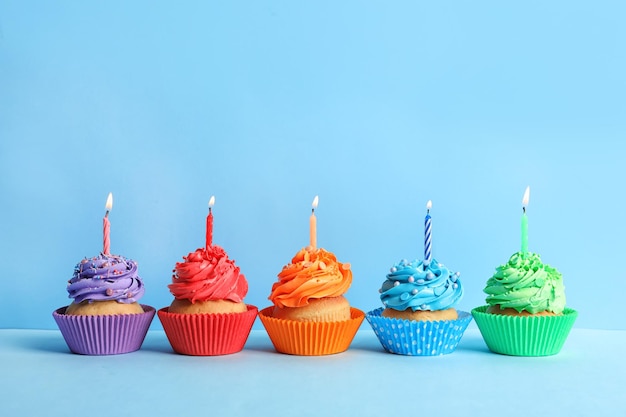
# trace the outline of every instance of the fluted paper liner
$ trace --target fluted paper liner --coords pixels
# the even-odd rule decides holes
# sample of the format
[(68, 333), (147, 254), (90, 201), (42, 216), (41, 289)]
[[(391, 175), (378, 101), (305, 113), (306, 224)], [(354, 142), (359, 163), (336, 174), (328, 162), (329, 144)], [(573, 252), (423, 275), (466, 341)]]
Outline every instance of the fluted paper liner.
[(458, 319), (454, 320), (428, 321), (419, 321), (386, 317), (380, 316), (384, 308), (379, 308), (367, 313), (366, 317), (384, 349), (390, 353), (412, 356), (437, 356), (451, 353), (455, 350), (472, 318), (469, 312), (458, 311)]
[(180, 354), (196, 356), (212, 356), (236, 353), (242, 350), (247, 340), (258, 311), (257, 307), (247, 304), (247, 311), (239, 313), (186, 314), (170, 313), (168, 307), (163, 308), (158, 311), (158, 316), (162, 324), (167, 337), (174, 351)]
[(350, 307), (351, 318), (343, 321), (325, 322), (308, 322), (280, 319), (272, 317), (273, 305), (260, 311), (259, 316), (275, 348), (279, 352), (293, 355), (316, 356), (334, 354), (346, 351), (351, 343), (365, 315), (363, 311)]
[(554, 355), (559, 353), (578, 315), (577, 311), (569, 308), (565, 308), (562, 315), (552, 316), (512, 316), (486, 313), (488, 306), (481, 306), (472, 310), (472, 314), (489, 349), (496, 353), (517, 356), (545, 356)]
[(65, 315), (67, 306), (58, 309), (53, 312), (53, 316), (70, 350), (74, 353), (86, 355), (108, 355), (128, 353), (138, 350), (141, 346), (144, 340), (151, 322), (155, 314), (155, 310), (152, 306), (141, 305), (145, 313), (132, 314), (82, 316), (78, 315)]

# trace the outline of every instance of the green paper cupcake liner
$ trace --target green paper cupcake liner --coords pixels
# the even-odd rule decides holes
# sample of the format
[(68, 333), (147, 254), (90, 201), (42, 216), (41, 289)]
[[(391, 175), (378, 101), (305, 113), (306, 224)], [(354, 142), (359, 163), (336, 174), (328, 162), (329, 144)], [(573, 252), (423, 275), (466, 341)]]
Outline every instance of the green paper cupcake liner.
[(563, 346), (572, 327), (578, 315), (577, 311), (566, 307), (561, 315), (555, 316), (514, 316), (486, 313), (488, 306), (481, 306), (472, 310), (472, 314), (489, 349), (493, 352), (506, 355), (519, 356), (548, 356), (558, 354)]

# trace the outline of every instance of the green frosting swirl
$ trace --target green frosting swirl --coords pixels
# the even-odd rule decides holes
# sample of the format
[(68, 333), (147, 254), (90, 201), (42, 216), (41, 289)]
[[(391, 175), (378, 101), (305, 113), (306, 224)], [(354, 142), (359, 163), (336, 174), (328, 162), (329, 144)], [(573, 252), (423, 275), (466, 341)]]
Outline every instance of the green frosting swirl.
[(542, 263), (539, 254), (517, 252), (511, 256), (507, 264), (496, 267), (496, 273), (488, 280), (484, 291), (487, 295), (486, 302), (490, 305), (499, 305), (503, 308), (512, 308), (520, 312), (524, 310), (533, 314), (544, 311), (549, 311), (558, 314), (562, 312), (565, 306), (565, 296), (562, 276), (556, 269)]

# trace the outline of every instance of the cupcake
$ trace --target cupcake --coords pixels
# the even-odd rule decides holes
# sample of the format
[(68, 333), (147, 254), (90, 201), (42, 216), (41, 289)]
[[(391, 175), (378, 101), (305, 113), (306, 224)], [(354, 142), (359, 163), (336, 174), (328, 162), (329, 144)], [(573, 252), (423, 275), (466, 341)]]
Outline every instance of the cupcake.
[(248, 285), (245, 277), (233, 260), (229, 259), (223, 248), (217, 245), (212, 245), (197, 250), (183, 257), (184, 261), (176, 263), (171, 283), (168, 287), (174, 298), (170, 306), (158, 310), (158, 316), (163, 325), (167, 337), (174, 351), (181, 354), (202, 356), (232, 354), (241, 351), (248, 337), (257, 314), (257, 307), (243, 303), (248, 290)]
[(72, 277), (68, 283), (67, 290), (73, 301), (69, 306), (60, 308), (53, 312), (53, 316), (59, 327), (71, 351), (78, 354), (101, 355), (126, 353), (138, 350), (143, 342), (156, 310), (149, 306), (139, 304), (138, 300), (143, 296), (145, 291), (143, 281), (138, 275), (136, 262), (118, 255), (101, 254), (98, 256), (81, 260), (76, 266)]
[(334, 254), (323, 249), (309, 247), (301, 250), (294, 256), (290, 264), (286, 265), (278, 275), (278, 282), (274, 283), (269, 298), (273, 305), (262, 310), (259, 315), (277, 352), (298, 355), (322, 355), (339, 353), (347, 350), (364, 318), (364, 312), (352, 307), (344, 295), (351, 285), (352, 279), (352, 272), (349, 264), (338, 262)]
[(487, 282), (485, 289), (487, 305), (475, 308), (472, 312), (483, 337), (489, 349), (496, 353), (519, 356), (545, 356), (559, 353), (572, 327), (577, 315), (575, 310), (566, 307), (566, 301), (562, 275), (553, 267), (543, 264), (539, 255), (531, 252), (521, 251), (512, 255), (507, 263), (496, 268), (496, 272)]
[(456, 310), (455, 306), (463, 296), (463, 289), (458, 272), (452, 272), (442, 264), (433, 259), (429, 262), (403, 260), (393, 266), (379, 290), (381, 301), (384, 307), (368, 312), (366, 317), (383, 347), (387, 352), (414, 356), (431, 356), (447, 354), (454, 351), (471, 320), (471, 314)]

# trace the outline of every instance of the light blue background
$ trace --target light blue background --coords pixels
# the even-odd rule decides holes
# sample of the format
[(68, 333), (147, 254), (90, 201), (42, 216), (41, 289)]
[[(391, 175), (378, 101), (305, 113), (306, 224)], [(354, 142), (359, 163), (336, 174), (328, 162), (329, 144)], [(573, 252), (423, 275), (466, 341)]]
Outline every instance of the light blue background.
[(402, 258), (421, 258), (425, 204), (432, 199), (434, 257), (460, 272), (466, 293), (459, 307), (467, 311), (485, 301), (482, 289), (487, 278), (518, 249), (522, 193), (530, 185), (530, 249), (564, 273), (568, 305), (580, 311), (577, 328), (626, 329), (619, 307), (623, 302), (624, 170), (626, 119), (626, 56), (622, 1), (431, 2), (321, 1), (141, 2), (0, 2), (0, 256), (3, 263), (1, 328), (56, 328), (50, 312), (68, 303), (65, 286), (77, 261), (100, 252), (102, 220), (107, 193), (113, 191), (112, 251), (137, 260), (148, 291), (141, 302), (160, 308), (172, 302), (167, 288), (174, 263), (203, 243), (208, 197), (216, 195), (214, 242), (224, 247), (250, 280), (247, 302), (263, 308), (279, 269), (307, 242), (311, 199), (319, 194), (318, 243), (353, 266), (354, 282), (347, 296), (353, 305), (366, 311), (380, 306), (377, 290), (390, 266)]

